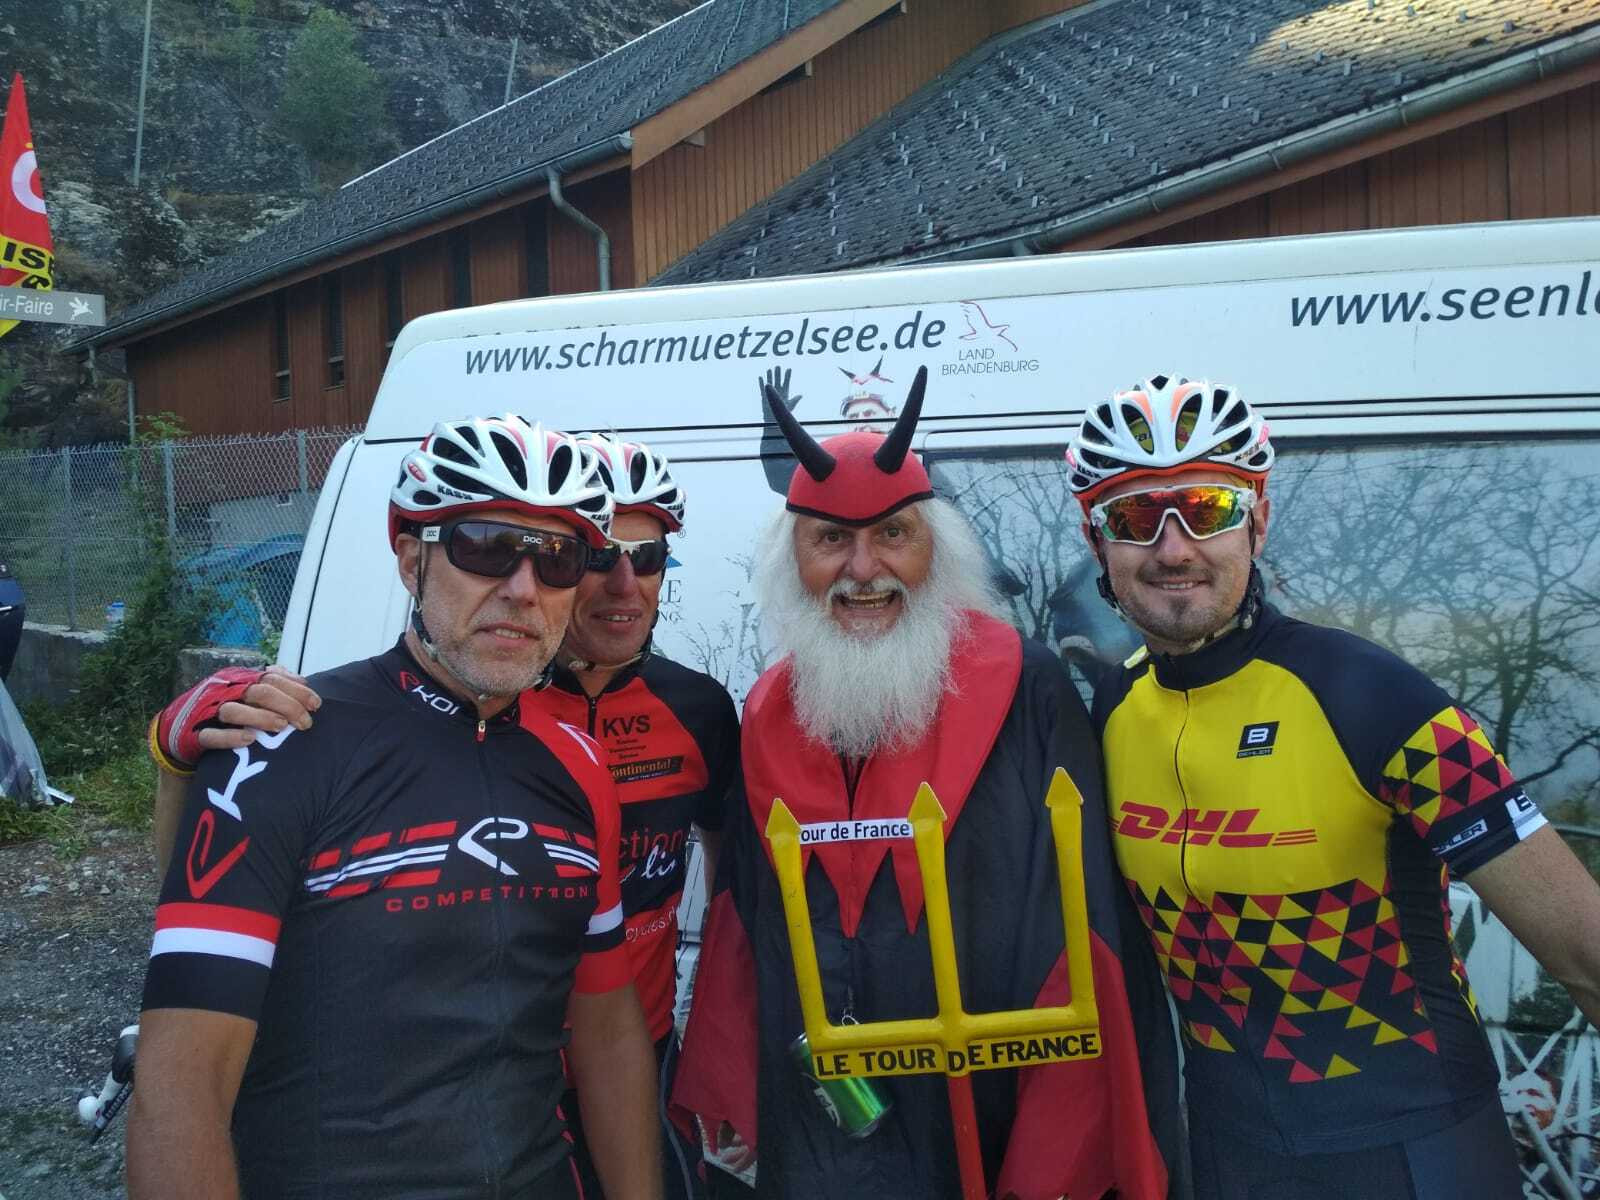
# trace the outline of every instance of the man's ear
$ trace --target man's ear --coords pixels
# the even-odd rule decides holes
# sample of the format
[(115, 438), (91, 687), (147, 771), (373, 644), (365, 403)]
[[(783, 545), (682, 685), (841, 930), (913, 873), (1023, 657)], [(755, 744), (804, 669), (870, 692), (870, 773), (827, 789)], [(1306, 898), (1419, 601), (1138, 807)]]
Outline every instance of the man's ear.
[(1250, 514), (1254, 534), (1253, 557), (1259, 557), (1267, 541), (1271, 501), (1263, 494)]
[(419, 539), (409, 534), (400, 534), (397, 539), (395, 548), (398, 572), (401, 580), (408, 593), (414, 597), (418, 595), (417, 575), (423, 547)]

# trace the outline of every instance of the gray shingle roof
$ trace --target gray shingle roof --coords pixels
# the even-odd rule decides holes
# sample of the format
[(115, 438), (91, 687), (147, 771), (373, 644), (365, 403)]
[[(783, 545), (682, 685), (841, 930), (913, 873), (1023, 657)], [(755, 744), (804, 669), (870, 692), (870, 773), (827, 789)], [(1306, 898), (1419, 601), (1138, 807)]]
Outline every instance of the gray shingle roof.
[(915, 258), (1003, 237), (1036, 233), (1132, 192), (1457, 76), (1600, 22), (1600, 0), (1322, 0), (1105, 0), (996, 39), (979, 48), (848, 143), (664, 271), (654, 283), (681, 283), (834, 270)]
[(444, 134), (351, 183), (121, 314), (88, 342), (124, 337), (141, 327), (177, 317), (287, 273), (299, 261), (341, 253), (427, 222), (451, 201), (624, 133), (841, 2), (835, 0), (709, 0), (686, 14), (508, 104)]

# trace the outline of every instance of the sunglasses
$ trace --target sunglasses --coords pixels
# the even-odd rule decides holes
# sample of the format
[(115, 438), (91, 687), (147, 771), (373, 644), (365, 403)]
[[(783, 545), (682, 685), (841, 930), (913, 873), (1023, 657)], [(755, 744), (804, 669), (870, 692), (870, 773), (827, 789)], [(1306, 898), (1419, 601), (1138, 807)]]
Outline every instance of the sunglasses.
[(421, 541), (442, 543), (449, 563), (463, 571), (484, 577), (505, 578), (512, 574), (524, 558), (530, 560), (538, 582), (547, 587), (565, 589), (575, 587), (582, 577), (591, 557), (590, 547), (576, 535), (499, 522), (467, 519), (426, 527), (422, 530)]
[(1168, 514), (1174, 515), (1190, 537), (1197, 540), (1208, 539), (1242, 526), (1255, 506), (1257, 497), (1253, 489), (1217, 484), (1198, 484), (1130, 492), (1092, 506), (1089, 513), (1091, 526), (1108, 541), (1145, 546), (1152, 545), (1160, 538)]
[(669, 555), (668, 543), (665, 538), (641, 541), (611, 540), (601, 549), (591, 553), (588, 564), (588, 570), (599, 573), (608, 573), (616, 567), (625, 553), (629, 557), (635, 575), (643, 577), (659, 574), (666, 568)]

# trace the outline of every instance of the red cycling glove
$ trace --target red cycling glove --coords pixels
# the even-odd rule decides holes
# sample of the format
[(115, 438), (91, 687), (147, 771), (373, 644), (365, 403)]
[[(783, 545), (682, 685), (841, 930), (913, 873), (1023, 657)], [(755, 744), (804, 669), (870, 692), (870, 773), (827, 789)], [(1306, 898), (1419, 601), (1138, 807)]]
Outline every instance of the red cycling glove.
[(172, 774), (189, 775), (204, 752), (197, 737), (201, 728), (214, 721), (221, 706), (228, 702), (242, 699), (246, 691), (266, 674), (264, 669), (227, 667), (212, 674), (178, 696), (152, 720), (149, 730), (149, 746), (152, 757), (159, 766)]

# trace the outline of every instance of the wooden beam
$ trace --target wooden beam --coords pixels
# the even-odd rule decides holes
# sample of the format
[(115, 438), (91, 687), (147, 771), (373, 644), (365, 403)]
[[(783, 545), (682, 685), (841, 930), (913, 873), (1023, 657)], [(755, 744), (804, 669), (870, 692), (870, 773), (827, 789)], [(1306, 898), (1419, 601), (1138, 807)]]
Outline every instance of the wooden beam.
[[(359, 248), (306, 266), (219, 301), (142, 330), (127, 339), (118, 339), (101, 345), (101, 349), (134, 344), (206, 318), (273, 292), (394, 250), (544, 196), (548, 190), (547, 184), (541, 182), (483, 205)], [(628, 164), (627, 155), (619, 155), (561, 176), (564, 187), (625, 168)]]
[(720, 75), (703, 86), (633, 128), (632, 164), (636, 170), (683, 140), (694, 131), (703, 128), (886, 11), (898, 7), (900, 0), (847, 0), (781, 38), (778, 42)]
[(1600, 81), (1600, 61), (1593, 61), (1579, 68), (1476, 101), (1374, 137), (1231, 186), (1168, 209), (1053, 247), (1053, 252), (1099, 249), (1119, 245), (1169, 226), (1355, 163)]

